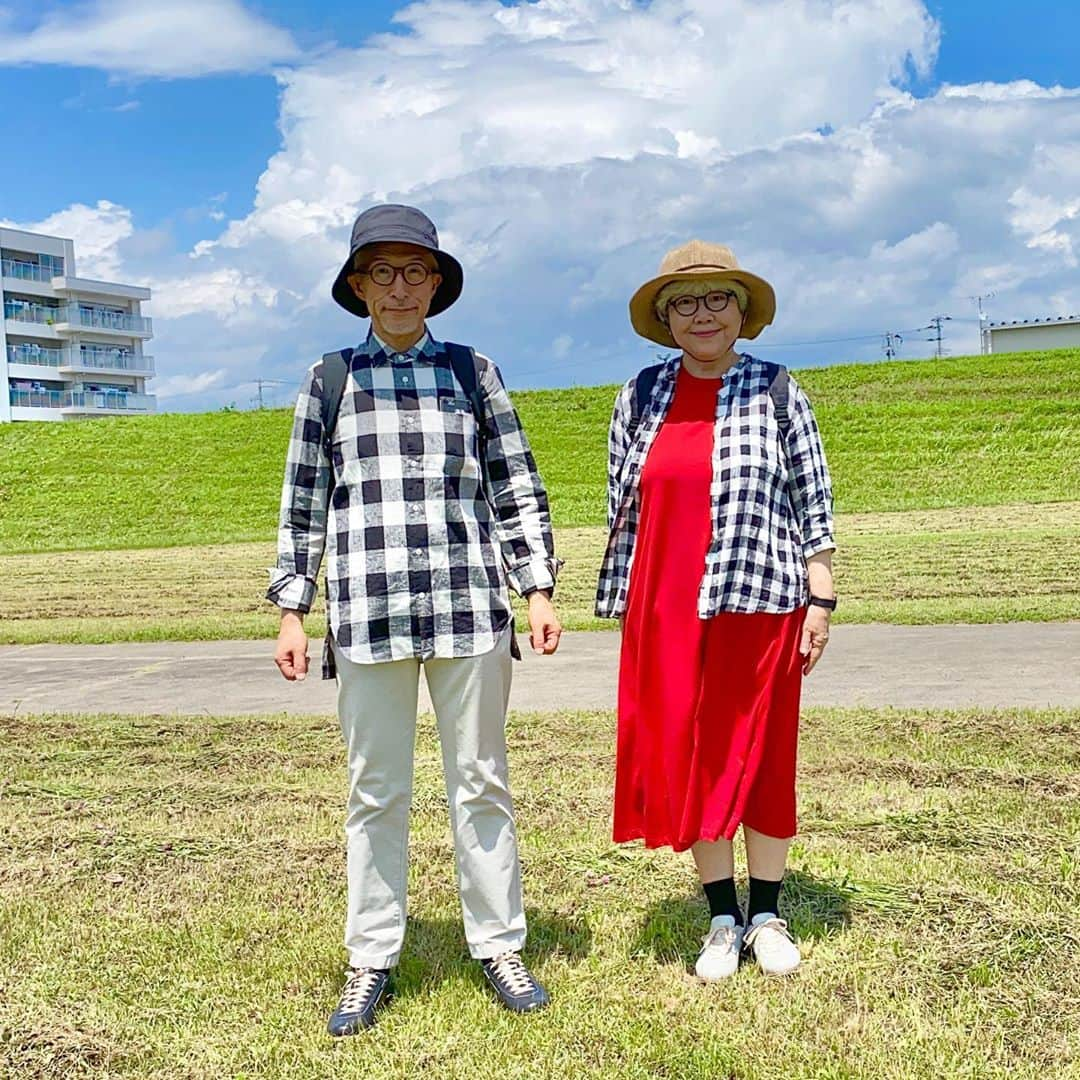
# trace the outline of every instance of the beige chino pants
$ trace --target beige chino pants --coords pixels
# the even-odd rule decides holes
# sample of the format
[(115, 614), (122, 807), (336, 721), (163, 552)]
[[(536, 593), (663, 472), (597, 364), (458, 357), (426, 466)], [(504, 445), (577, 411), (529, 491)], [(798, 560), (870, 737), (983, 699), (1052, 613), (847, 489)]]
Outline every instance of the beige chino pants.
[(481, 960), (523, 947), (526, 930), (515, 824), (509, 788), (505, 738), (505, 717), (511, 681), (510, 627), (493, 651), (475, 657), (358, 664), (347, 660), (336, 647), (339, 718), (347, 750), (349, 789), (346, 823), (348, 896), (345, 944), (352, 967), (390, 968), (397, 964), (404, 939), (407, 905), (408, 843), (419, 675), (423, 665), (438, 724), (466, 938), (471, 956)]

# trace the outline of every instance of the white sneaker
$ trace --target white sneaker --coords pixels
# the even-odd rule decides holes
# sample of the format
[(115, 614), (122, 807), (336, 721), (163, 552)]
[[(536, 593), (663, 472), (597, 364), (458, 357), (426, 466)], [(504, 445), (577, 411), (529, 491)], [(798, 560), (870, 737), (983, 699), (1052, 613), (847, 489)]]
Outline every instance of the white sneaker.
[(751, 951), (762, 972), (768, 975), (786, 975), (796, 970), (800, 965), (801, 957), (797, 946), (788, 930), (786, 921), (771, 913), (760, 913), (753, 918), (744, 938), (744, 947)]
[(703, 947), (696, 962), (695, 971), (698, 977), (707, 982), (719, 981), (734, 974), (738, 967), (744, 932), (744, 927), (736, 924), (734, 917), (727, 915), (719, 915), (711, 919), (709, 932), (704, 939)]

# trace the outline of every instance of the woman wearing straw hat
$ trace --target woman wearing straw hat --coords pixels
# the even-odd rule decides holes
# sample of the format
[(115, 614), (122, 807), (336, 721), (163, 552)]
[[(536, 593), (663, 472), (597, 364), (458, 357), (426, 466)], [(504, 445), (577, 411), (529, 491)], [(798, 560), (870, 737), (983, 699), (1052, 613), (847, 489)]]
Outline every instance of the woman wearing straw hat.
[[(799, 952), (777, 910), (790, 839), (795, 831), (795, 766), (801, 679), (813, 669), (826, 645), (835, 598), (831, 568), (834, 544), (830, 479), (812, 407), (784, 369), (735, 350), (737, 338), (754, 339), (774, 318), (775, 294), (766, 280), (741, 268), (728, 247), (694, 241), (667, 254), (657, 276), (641, 287), (630, 302), (631, 322), (639, 335), (682, 353), (630, 380), (617, 397), (609, 434), (609, 540), (598, 587), (597, 614), (622, 620), (614, 832), (616, 843), (643, 838), (647, 846), (692, 851), (712, 916), (695, 972), (709, 982), (733, 974), (744, 949), (767, 974), (787, 974), (799, 966)], [(751, 886), (746, 920), (735, 895), (732, 838), (742, 824)]]

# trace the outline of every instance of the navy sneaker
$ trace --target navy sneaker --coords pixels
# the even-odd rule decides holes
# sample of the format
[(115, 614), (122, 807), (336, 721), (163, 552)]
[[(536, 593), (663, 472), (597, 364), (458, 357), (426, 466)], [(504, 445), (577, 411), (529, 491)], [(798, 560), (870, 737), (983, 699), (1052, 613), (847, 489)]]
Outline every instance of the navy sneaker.
[(523, 963), (519, 952), (511, 951), (481, 962), (484, 975), (502, 1004), (513, 1012), (524, 1013), (546, 1008), (550, 1003), (549, 995), (528, 970)]
[(392, 994), (389, 969), (351, 968), (346, 971), (346, 983), (337, 1007), (328, 1022), (328, 1033), (333, 1036), (344, 1036), (353, 1035), (374, 1025), (377, 1010), (391, 1000)]

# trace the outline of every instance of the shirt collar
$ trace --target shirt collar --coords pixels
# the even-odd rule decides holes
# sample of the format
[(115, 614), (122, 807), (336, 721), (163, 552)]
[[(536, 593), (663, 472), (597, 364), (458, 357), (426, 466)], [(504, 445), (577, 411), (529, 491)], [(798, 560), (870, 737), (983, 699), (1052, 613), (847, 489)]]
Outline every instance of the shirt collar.
[(386, 360), (401, 362), (403, 359), (411, 362), (420, 359), (431, 359), (436, 352), (435, 343), (426, 327), (423, 336), (411, 347), (404, 353), (398, 353), (387, 344), (371, 328), (364, 349), (375, 362)]

